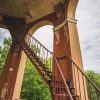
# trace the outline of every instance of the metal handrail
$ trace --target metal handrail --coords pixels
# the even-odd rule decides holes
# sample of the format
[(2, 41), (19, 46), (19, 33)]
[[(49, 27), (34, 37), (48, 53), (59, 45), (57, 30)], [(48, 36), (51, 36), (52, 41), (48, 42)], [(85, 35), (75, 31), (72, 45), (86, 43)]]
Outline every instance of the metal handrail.
[(71, 58), (71, 56), (70, 58), (67, 54), (65, 55), (70, 61), (71, 59), (71, 61), (79, 70), (85, 77), (85, 79), (86, 77), (88, 81), (93, 85), (96, 90), (100, 93), (100, 91), (97, 87), (91, 80), (80, 68)]
[(67, 83), (66, 85), (66, 81), (62, 72), (59, 64), (56, 57), (54, 55), (54, 58), (56, 62), (58, 69), (61, 75), (61, 77), (63, 81), (68, 94), (70, 98), (70, 100), (74, 100), (73, 99), (69, 89)]
[(27, 34), (29, 35), (37, 42), (44, 48), (50, 53), (53, 55), (53, 53), (44, 46), (35, 38), (29, 33)]
[(37, 42), (44, 48), (53, 56), (55, 61), (57, 65), (57, 67), (59, 71), (64, 84), (67, 92), (69, 96), (70, 100), (73, 100), (72, 96), (67, 84), (66, 85), (66, 81), (62, 72), (59, 64), (55, 55), (45, 47), (36, 39), (30, 34), (28, 33), (33, 39)]
[[(90, 91), (90, 84), (93, 87), (94, 90), (96, 95), (96, 99), (99, 100), (98, 98), (99, 98), (98, 96), (100, 96), (100, 90), (97, 88), (97, 86), (91, 81), (91, 79), (83, 72), (82, 69), (72, 60), (71, 57), (66, 54), (64, 56), (56, 58), (59, 60), (66, 59), (66, 61), (70, 60), (72, 64), (75, 66), (71, 66), (74, 67), (73, 69), (74, 69), (73, 71), (74, 71), (74, 77), (75, 77), (75, 80), (76, 80), (76, 76), (75, 75), (76, 75), (76, 73), (78, 74), (78, 82), (79, 82), (79, 71), (82, 76), (82, 79), (83, 79), (83, 85), (84, 85), (84, 95), (85, 95), (85, 100), (86, 100), (86, 95), (85, 94), (87, 90), (85, 90), (86, 88), (85, 88), (85, 85), (84, 82), (85, 82), (84, 77), (86, 80), (89, 86), (89, 90), (88, 90), (88, 97), (91, 99), (91, 91)], [(80, 90), (80, 84), (79, 84), (79, 90)], [(75, 81), (75, 85), (76, 85), (76, 81)], [(80, 96), (81, 96), (81, 92), (80, 92)], [(76, 71), (75, 71), (75, 68), (76, 68)], [(76, 71), (78, 71), (76, 72)], [(78, 88), (78, 87), (77, 87)], [(94, 99), (93, 100), (94, 100)]]

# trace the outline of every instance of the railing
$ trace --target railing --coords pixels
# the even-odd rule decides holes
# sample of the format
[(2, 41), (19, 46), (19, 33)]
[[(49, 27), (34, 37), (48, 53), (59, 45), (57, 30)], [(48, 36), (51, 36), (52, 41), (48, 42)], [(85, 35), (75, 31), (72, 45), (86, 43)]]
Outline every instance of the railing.
[(25, 41), (28, 45), (40, 59), (44, 64), (46, 68), (47, 67), (48, 70), (52, 72), (52, 58), (53, 56), (51, 52), (46, 48), (37, 40), (30, 34), (28, 34), (25, 39)]
[[(54, 94), (59, 94), (57, 95), (61, 94), (61, 96), (66, 95), (64, 98), (63, 96), (63, 100), (65, 97), (65, 100), (67, 95), (68, 97), (71, 99), (69, 100), (73, 100), (73, 99), (68, 86), (65, 79), (59, 64), (55, 56), (53, 56), (54, 58), (54, 63), (55, 61), (54, 67), (56, 66), (56, 69), (55, 67), (53, 71), (53, 79), (52, 77), (53, 82), (52, 85), (55, 86)], [(62, 98), (61, 99), (59, 95), (59, 100), (62, 100)], [(65, 92), (65, 90), (66, 90), (66, 91)], [(67, 91), (67, 94), (66, 93)]]
[[(66, 81), (62, 72), (60, 68), (60, 66), (58, 62), (59, 57), (58, 59), (54, 56), (52, 52), (51, 52), (46, 48), (37, 40), (30, 34), (29, 33), (25, 39), (25, 41), (30, 48), (33, 49), (33, 50), (41, 60), (52, 73), (52, 86), (57, 87), (59, 88), (57, 88), (55, 88), (53, 92), (55, 93), (53, 94), (65, 94), (65, 90), (64, 92), (63, 87), (66, 91), (66, 96), (69, 96), (70, 98), (70, 100), (73, 100), (72, 96), (66, 83)], [(100, 100), (100, 91), (95, 85), (86, 75), (76, 63), (67, 55), (64, 56), (59, 58), (62, 59), (66, 59), (66, 61), (70, 61), (72, 63), (73, 71), (74, 84), (76, 92), (76, 95), (77, 93), (80, 97), (80, 100), (84, 98), (84, 100)], [(53, 66), (54, 67), (52, 71), (52, 66)], [(52, 61), (53, 63), (54, 61), (53, 65), (52, 65)], [(88, 87), (85, 86), (88, 85)], [(53, 61), (52, 60), (53, 57)], [(81, 81), (81, 85), (80, 83)], [(62, 87), (60, 88), (58, 87)]]
[(87, 76), (77, 64), (67, 55), (64, 56), (57, 59), (60, 59), (58, 60), (65, 59), (67, 60), (65, 61), (70, 61), (72, 63), (73, 71), (74, 85), (75, 85), (76, 93), (77, 95), (77, 91), (79, 91), (80, 99), (81, 100), (84, 96), (84, 100), (100, 100), (100, 91), (96, 86), (90, 79), (88, 76), (87, 78)]
[[(47, 69), (52, 72), (52, 81), (51, 86), (54, 87), (53, 94), (56, 95), (54, 94), (59, 95), (61, 94), (61, 96), (63, 95), (67, 95), (64, 97), (68, 97), (67, 96), (71, 99), (69, 100), (73, 100), (72, 96), (68, 87), (66, 83), (66, 81), (62, 72), (59, 64), (56, 58), (53, 54), (52, 52), (51, 52), (46, 48), (37, 40), (30, 34), (27, 34), (26, 39), (25, 37), (25, 41), (28, 45), (29, 47), (30, 45), (31, 50), (32, 48), (35, 53), (41, 60), (44, 64), (45, 66), (46, 64)], [(53, 62), (55, 63), (53, 65), (52, 61)], [(58, 88), (61, 87), (63, 88)], [(61, 100), (63, 99), (58, 99)], [(53, 57), (53, 61), (52, 60)], [(55, 68), (52, 68), (53, 67)]]

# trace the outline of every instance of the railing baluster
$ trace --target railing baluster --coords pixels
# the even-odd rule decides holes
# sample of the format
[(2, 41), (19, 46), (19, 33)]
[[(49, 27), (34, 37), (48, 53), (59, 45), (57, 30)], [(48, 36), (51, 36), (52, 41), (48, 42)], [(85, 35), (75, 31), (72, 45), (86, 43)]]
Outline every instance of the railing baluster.
[(44, 51), (44, 48), (42, 46), (42, 53), (43, 63), (45, 63)]
[[(46, 55), (46, 66), (48, 66), (49, 59), (48, 56), (48, 51), (45, 52), (47, 52)], [(50, 69), (49, 67), (48, 69)]]
[(50, 53), (50, 69), (52, 72), (52, 57)]
[(80, 99), (81, 100), (81, 90), (80, 86), (79, 82), (80, 84), (79, 74), (79, 70), (77, 68), (78, 79), (79, 91), (80, 97), (79, 95)]
[[(85, 95), (85, 100), (86, 100), (86, 95), (88, 95), (86, 94), (86, 90), (85, 89), (86, 89), (86, 86), (85, 86), (85, 79), (88, 80), (92, 87), (93, 86), (94, 89), (100, 94), (100, 90), (97, 88), (96, 85), (86, 76), (86, 74), (80, 69), (80, 67), (76, 65), (76, 63), (67, 54), (65, 56), (62, 57), (60, 57), (60, 59), (63, 59), (63, 58), (67, 57), (75, 66), (73, 66), (73, 69), (75, 70), (76, 67), (81, 74), (83, 78), (84, 95)], [(93, 100), (91, 96), (91, 93), (89, 94), (90, 95), (90, 100)], [(67, 61), (67, 59), (66, 60)], [(84, 79), (84, 78), (86, 78)], [(75, 71), (74, 71), (75, 72)], [(76, 80), (76, 79), (75, 80)], [(77, 89), (77, 88), (76, 88)], [(89, 91), (88, 91), (89, 92)], [(96, 97), (97, 97), (97, 96)]]
[(89, 100), (91, 100), (91, 97), (90, 99), (91, 95), (90, 91), (91, 93), (90, 89), (90, 85), (88, 80), (86, 80), (87, 82), (87, 88), (88, 96)]
[(86, 92), (85, 87), (86, 89), (84, 78), (83, 74), (82, 73), (83, 84), (84, 92), (85, 100), (86, 100)]
[[(76, 88), (75, 90), (77, 95), (77, 87), (76, 89), (77, 86), (77, 85), (76, 81), (77, 83), (76, 78), (76, 72), (75, 67), (73, 67), (74, 72), (75, 84), (75, 88)], [(74, 64), (72, 62), (72, 66), (74, 66)]]
[(39, 53), (39, 58), (41, 54), (41, 44), (40, 46)]

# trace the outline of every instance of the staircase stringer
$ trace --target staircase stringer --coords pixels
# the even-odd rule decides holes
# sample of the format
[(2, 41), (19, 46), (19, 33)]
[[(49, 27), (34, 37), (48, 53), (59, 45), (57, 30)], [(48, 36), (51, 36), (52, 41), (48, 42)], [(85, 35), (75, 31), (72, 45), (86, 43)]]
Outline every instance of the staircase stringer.
[[(48, 80), (47, 79), (44, 75), (45, 74), (42, 74), (41, 70), (38, 68), (36, 64), (35, 64), (30, 56), (23, 47), (22, 41), (20, 42), (21, 46), (21, 47), (24, 51), (27, 56), (30, 60), (31, 62), (34, 66), (40, 75), (47, 84), (48, 84)], [(24, 43), (24, 42), (23, 41), (23, 43)]]

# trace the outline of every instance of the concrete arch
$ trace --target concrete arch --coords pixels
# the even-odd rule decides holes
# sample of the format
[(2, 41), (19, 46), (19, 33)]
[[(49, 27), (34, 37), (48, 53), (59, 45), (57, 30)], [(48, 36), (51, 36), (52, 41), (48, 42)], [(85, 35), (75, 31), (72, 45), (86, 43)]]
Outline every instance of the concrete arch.
[(28, 33), (32, 34), (33, 33), (38, 29), (43, 26), (48, 25), (52, 25), (53, 27), (53, 23), (47, 20), (43, 21), (42, 21), (34, 25), (32, 25), (34, 26), (30, 28), (28, 32)]

